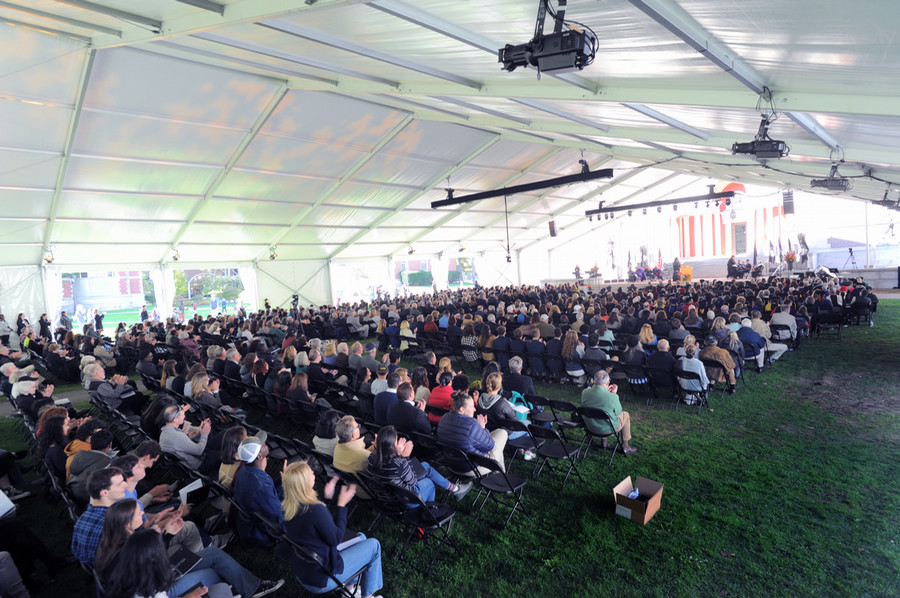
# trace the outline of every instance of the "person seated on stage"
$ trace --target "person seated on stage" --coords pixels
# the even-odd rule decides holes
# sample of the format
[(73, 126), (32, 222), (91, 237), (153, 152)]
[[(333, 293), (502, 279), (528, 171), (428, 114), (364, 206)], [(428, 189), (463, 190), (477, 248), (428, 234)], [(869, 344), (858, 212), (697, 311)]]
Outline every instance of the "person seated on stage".
[[(631, 428), (630, 413), (623, 411), (617, 392), (617, 385), (611, 384), (608, 373), (604, 370), (597, 370), (592, 379), (593, 385), (582, 392), (581, 400), (582, 406), (604, 410), (609, 416), (613, 426), (611, 429), (608, 421), (585, 418), (585, 425), (593, 432), (597, 434), (610, 434), (621, 431), (622, 435), (622, 444), (625, 454), (632, 454), (637, 453), (637, 447), (630, 446), (631, 434)], [(605, 437), (603, 443), (604, 448), (608, 445)]]
[(727, 260), (727, 269), (726, 278), (737, 278), (736, 260), (734, 254)]

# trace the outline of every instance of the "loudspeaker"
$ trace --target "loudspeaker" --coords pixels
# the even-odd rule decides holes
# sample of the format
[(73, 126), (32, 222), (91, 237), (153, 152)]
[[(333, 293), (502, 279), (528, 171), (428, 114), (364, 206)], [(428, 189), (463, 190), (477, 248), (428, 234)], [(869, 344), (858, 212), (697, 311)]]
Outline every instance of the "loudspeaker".
[(548, 224), (549, 224), (549, 232), (551, 237), (556, 237), (557, 235), (556, 231), (555, 220), (551, 220)]
[(784, 191), (783, 194), (783, 210), (785, 215), (794, 214), (794, 210), (793, 191)]

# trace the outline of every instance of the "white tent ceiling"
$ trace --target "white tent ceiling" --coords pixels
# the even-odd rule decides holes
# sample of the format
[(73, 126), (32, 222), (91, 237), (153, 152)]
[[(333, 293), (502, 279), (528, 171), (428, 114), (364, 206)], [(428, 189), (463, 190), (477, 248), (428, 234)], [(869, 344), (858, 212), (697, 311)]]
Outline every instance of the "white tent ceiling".
[[(900, 3), (797, 2), (708, 0), (570, 0), (566, 17), (589, 25), (600, 38), (596, 62), (580, 73), (536, 76), (534, 69), (501, 72), (496, 49), (530, 39), (538, 1), (397, 0), (0, 0), (0, 264), (37, 265), (51, 248), (58, 265), (170, 262), (176, 247), (184, 261), (233, 262), (267, 258), (274, 244), (280, 260), (344, 259), (405, 254), (409, 245), (429, 255), (465, 246), (471, 251), (506, 251), (503, 197), (436, 210), (429, 208), (450, 186), (460, 195), (573, 174), (582, 155), (592, 169), (614, 168), (614, 178), (509, 197), (509, 235), (516, 251), (547, 241), (547, 220), (574, 233), (601, 196), (607, 205), (654, 200), (704, 189), (710, 179), (804, 189), (828, 173), (833, 157), (844, 156), (841, 174), (855, 177), (851, 197), (880, 201), (889, 180), (900, 183), (900, 44), (895, 42)], [(781, 116), (771, 127), (772, 136), (790, 143), (791, 156), (765, 164), (729, 153), (732, 142), (752, 140), (759, 123), (758, 92), (768, 86)]]

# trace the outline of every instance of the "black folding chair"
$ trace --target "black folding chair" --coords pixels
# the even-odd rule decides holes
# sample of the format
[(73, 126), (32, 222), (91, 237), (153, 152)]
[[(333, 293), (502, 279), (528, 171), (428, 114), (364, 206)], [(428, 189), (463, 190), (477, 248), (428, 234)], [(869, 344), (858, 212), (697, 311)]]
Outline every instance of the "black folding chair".
[[(680, 398), (686, 398), (689, 396), (693, 396), (697, 402), (697, 415), (700, 416), (703, 405), (708, 405), (708, 390), (703, 384), (700, 374), (693, 372), (676, 369), (674, 374), (679, 384)], [(685, 390), (685, 382), (690, 382), (689, 386), (700, 386), (703, 390)], [(677, 410), (679, 400), (675, 401), (675, 409)]]
[[(612, 421), (608, 413), (602, 409), (582, 406), (577, 409), (577, 412), (583, 421), (585, 434), (582, 446), (586, 440), (587, 445), (584, 449), (584, 454), (581, 458), (586, 458), (595, 438), (606, 440), (610, 437), (615, 437), (615, 442), (609, 462), (609, 466), (611, 466), (616, 453), (621, 445), (624, 455), (624, 444), (621, 431), (616, 431)], [(600, 433), (593, 430), (589, 427), (586, 420), (595, 420), (599, 423), (608, 425), (611, 432)]]
[[(554, 470), (562, 471), (565, 466), (565, 460), (569, 463), (560, 489), (564, 489), (566, 482), (573, 471), (583, 483), (584, 480), (577, 469), (575, 460), (580, 451), (578, 446), (565, 442), (561, 437), (558, 431), (552, 428), (531, 424), (528, 429), (536, 439), (543, 439), (547, 441), (538, 450), (539, 465), (535, 474), (535, 479), (539, 476), (545, 465)], [(556, 461), (564, 461), (563, 465), (558, 467), (552, 463)]]
[[(522, 511), (526, 516), (530, 516), (522, 501), (522, 494), (527, 483), (525, 479), (504, 472), (498, 463), (491, 458), (474, 453), (469, 453), (468, 457), (475, 466), (490, 470), (489, 475), (479, 475), (478, 482), (480, 489), (479, 494), (475, 501), (476, 506), (483, 490), (486, 494), (477, 511), (476, 518), (478, 518), (489, 499), (500, 505), (511, 508), (510, 512), (505, 522), (503, 529), (507, 527), (517, 509), (521, 506)], [(513, 502), (505, 502), (497, 497), (496, 494), (511, 495)]]
[(430, 573), (438, 556), (445, 543), (449, 543), (462, 557), (462, 552), (450, 536), (452, 521), (456, 513), (455, 509), (447, 505), (431, 501), (425, 502), (417, 493), (387, 482), (385, 486), (395, 493), (397, 499), (413, 507), (406, 510), (402, 516), (403, 521), (410, 529), (399, 558), (402, 560), (409, 542), (413, 535), (421, 530), (425, 539), (431, 538), (439, 539), (438, 546), (425, 573), (426, 578)]

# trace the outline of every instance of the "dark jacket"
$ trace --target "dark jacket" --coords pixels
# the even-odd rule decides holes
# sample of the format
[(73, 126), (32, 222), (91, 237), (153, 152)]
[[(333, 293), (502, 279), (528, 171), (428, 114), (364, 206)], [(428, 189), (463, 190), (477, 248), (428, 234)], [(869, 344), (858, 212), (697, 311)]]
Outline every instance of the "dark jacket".
[[(283, 520), (282, 508), (279, 494), (276, 490), (274, 482), (266, 472), (245, 464), (238, 471), (234, 480), (234, 500), (241, 508), (250, 513), (260, 513), (274, 523), (281, 524)], [(246, 521), (238, 516), (237, 526), (238, 534), (242, 540), (252, 545), (263, 546), (269, 544), (272, 540), (263, 528), (253, 522)]]
[[(438, 441), (466, 452), (476, 452), (483, 455), (493, 449), (494, 441), (487, 430), (481, 427), (476, 419), (451, 411), (443, 416), (440, 421), (437, 433)], [(466, 469), (465, 464), (448, 460), (450, 467), (460, 472)]]
[(383, 391), (377, 394), (374, 398), (374, 423), (380, 426), (388, 424), (388, 411), (390, 407), (399, 401), (396, 389)]
[(502, 386), (504, 390), (520, 392), (523, 395), (536, 394), (532, 379), (528, 376), (520, 374), (511, 373), (503, 376)]
[(410, 435), (415, 432), (431, 435), (431, 425), (426, 414), (414, 405), (406, 401), (398, 401), (388, 407), (387, 414), (387, 424), (395, 426), (399, 433)]
[[(337, 574), (343, 572), (344, 564), (336, 547), (342, 541), (346, 529), (347, 517), (347, 507), (337, 507), (333, 520), (327, 508), (319, 503), (309, 506), (293, 518), (284, 522), (284, 529), (288, 538), (302, 545), (319, 556), (325, 568)], [(307, 563), (295, 555), (293, 559), (294, 572), (299, 580), (312, 587), (325, 587), (329, 578), (317, 566)]]

